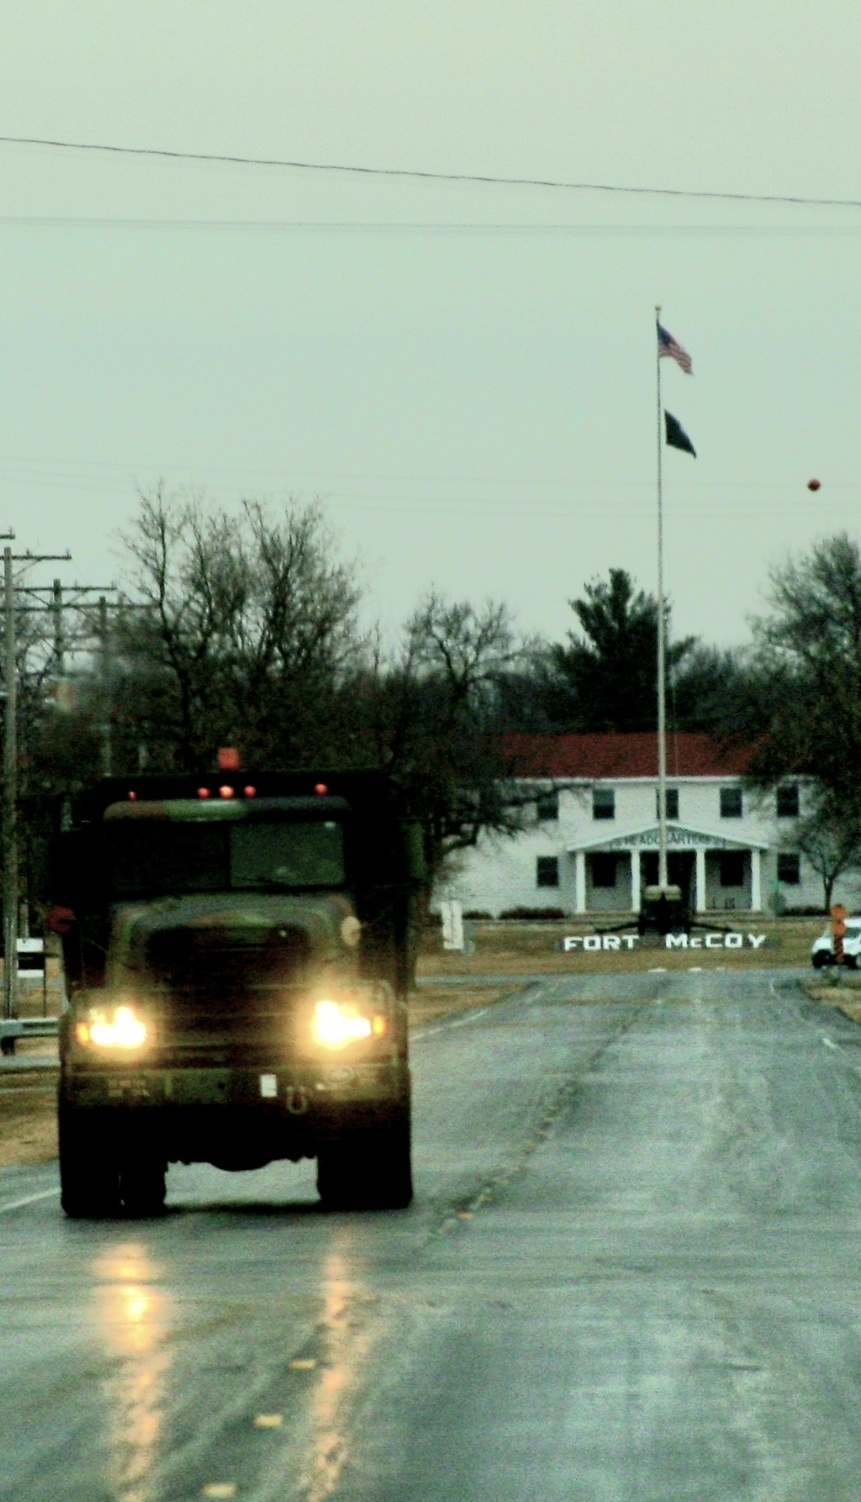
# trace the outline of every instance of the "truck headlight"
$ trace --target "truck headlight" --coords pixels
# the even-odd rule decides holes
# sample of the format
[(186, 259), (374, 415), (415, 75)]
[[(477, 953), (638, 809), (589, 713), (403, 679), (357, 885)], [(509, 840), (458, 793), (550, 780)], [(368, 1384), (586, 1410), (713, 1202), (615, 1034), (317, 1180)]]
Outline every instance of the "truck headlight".
[(315, 1043), (328, 1048), (340, 1048), (352, 1043), (384, 1036), (387, 1030), (387, 1019), (380, 1013), (369, 1014), (352, 1002), (322, 999), (315, 1002), (311, 1022), (311, 1034)]
[(114, 1006), (89, 1008), (83, 1018), (78, 1021), (75, 1028), (76, 1041), (85, 1045), (90, 1044), (103, 1048), (133, 1050), (141, 1048), (148, 1040), (148, 1026), (131, 1005), (119, 1004)]

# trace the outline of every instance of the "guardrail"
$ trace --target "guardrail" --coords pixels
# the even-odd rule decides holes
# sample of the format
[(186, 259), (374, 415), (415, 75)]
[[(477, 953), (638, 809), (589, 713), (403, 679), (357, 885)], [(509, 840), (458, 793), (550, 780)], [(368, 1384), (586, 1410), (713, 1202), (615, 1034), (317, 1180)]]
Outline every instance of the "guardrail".
[(47, 1037), (58, 1036), (58, 1017), (21, 1018), (0, 1020), (0, 1051), (4, 1055), (11, 1055), (15, 1053), (16, 1044), (19, 1038), (30, 1037)]

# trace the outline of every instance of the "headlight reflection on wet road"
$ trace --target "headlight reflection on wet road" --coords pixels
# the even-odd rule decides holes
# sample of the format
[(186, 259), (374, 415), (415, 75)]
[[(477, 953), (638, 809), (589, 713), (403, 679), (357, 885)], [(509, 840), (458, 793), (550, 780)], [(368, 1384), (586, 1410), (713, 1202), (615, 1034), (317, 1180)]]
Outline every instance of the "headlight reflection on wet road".
[(314, 1387), (309, 1404), (310, 1450), (303, 1486), (307, 1502), (324, 1502), (333, 1495), (351, 1458), (351, 1431), (353, 1406), (367, 1370), (374, 1339), (366, 1323), (367, 1305), (378, 1301), (356, 1275), (361, 1262), (352, 1249), (354, 1238), (349, 1227), (345, 1226), (325, 1260), (322, 1272), (321, 1355), (313, 1375)]
[(113, 1493), (122, 1502), (150, 1502), (155, 1495), (154, 1471), (165, 1411), (167, 1374), (172, 1359), (164, 1341), (171, 1322), (169, 1297), (158, 1283), (159, 1273), (143, 1246), (132, 1243), (118, 1246), (96, 1260), (94, 1267), (95, 1319), (111, 1369), (103, 1384), (107, 1415), (104, 1443), (108, 1458), (108, 1472)]

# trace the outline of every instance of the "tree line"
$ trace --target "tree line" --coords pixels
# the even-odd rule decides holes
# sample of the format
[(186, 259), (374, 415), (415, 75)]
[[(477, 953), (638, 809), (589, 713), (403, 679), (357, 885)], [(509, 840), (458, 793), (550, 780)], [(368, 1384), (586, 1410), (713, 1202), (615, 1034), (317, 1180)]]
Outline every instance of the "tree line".
[[(410, 812), (421, 821), (433, 871), (486, 830), (514, 833), (528, 816), (506, 746), (508, 732), (654, 731), (656, 720), (657, 601), (619, 567), (590, 582), (569, 602), (574, 619), (563, 643), (523, 638), (504, 602), (458, 603), (430, 589), (406, 621), (396, 647), (385, 649), (379, 632), (363, 626), (357, 568), (341, 558), (320, 506), (291, 503), (278, 511), (249, 500), (238, 515), (159, 489), (141, 497), (137, 516), (123, 541), (128, 567), (120, 607), (111, 611), (101, 650), (74, 673), (74, 696), (46, 694), (46, 665), (28, 672), (29, 637), (22, 636), (21, 816), (35, 865), (55, 793), (84, 785), (109, 766), (113, 773), (210, 771), (218, 746), (237, 745), (245, 765), (281, 771), (303, 766), (383, 766), (397, 779)], [(793, 840), (822, 874), (827, 898), (838, 873), (857, 862), (861, 839), (861, 551), (846, 534), (819, 542), (807, 557), (773, 570), (767, 608), (746, 646), (722, 650), (691, 636), (674, 640), (667, 607), (668, 725), (754, 746), (749, 781), (765, 789), (790, 776), (810, 778), (815, 797)]]

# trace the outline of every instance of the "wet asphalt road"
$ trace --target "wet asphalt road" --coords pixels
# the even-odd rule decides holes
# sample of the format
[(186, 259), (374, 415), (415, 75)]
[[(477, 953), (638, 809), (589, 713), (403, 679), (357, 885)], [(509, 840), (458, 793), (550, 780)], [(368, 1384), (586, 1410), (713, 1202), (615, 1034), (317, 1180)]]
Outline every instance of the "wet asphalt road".
[(387, 1502), (855, 1502), (861, 1480), (861, 1029), (804, 1001), (788, 972), (705, 972), (552, 978), (495, 1007), (429, 1026), (415, 1039), (417, 1203), (407, 1213), (325, 1216), (316, 1208), (312, 1165), (276, 1165), (251, 1176), (172, 1168), (168, 1215), (163, 1221), (73, 1225), (59, 1214), (54, 1166), (0, 1173), (0, 1247), (4, 1287), (0, 1341), (0, 1495), (9, 1502), (181, 1502), (201, 1496)]

